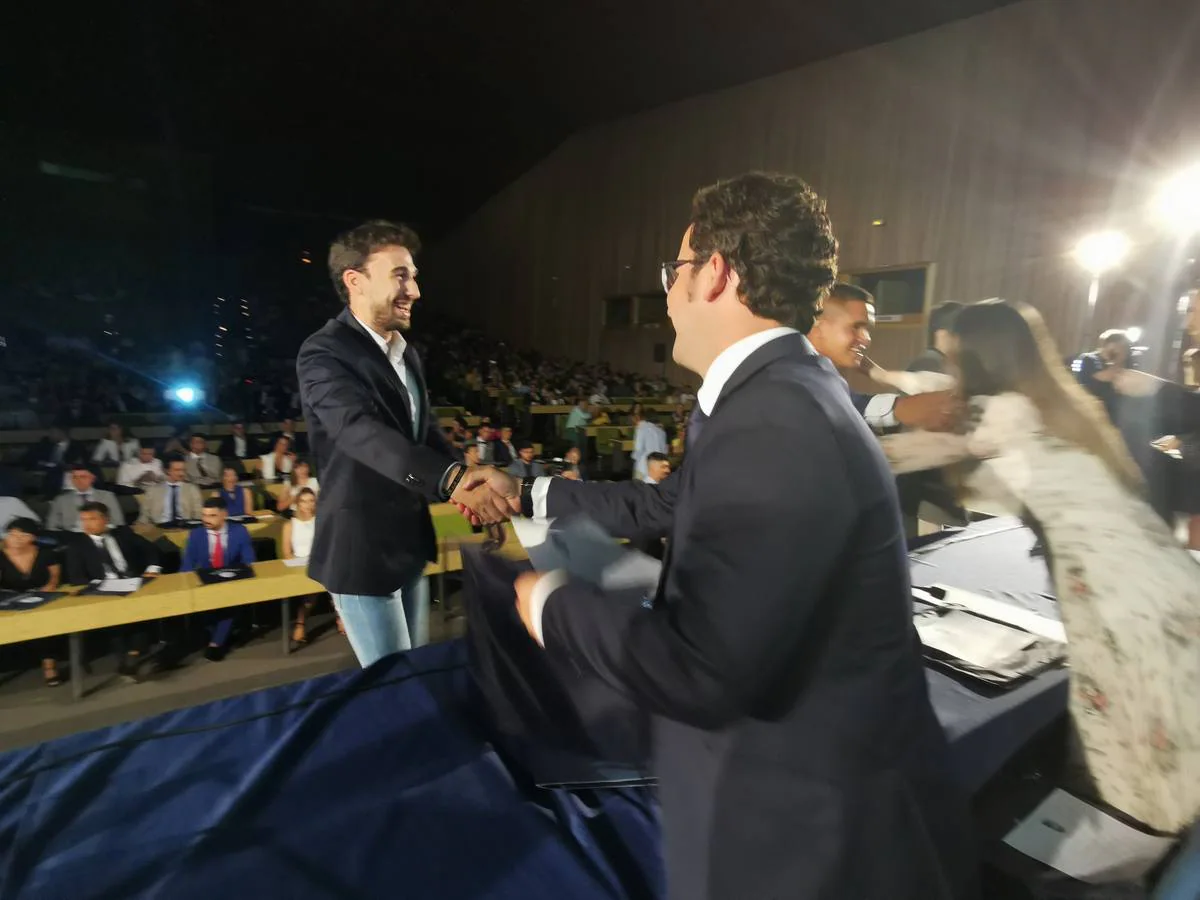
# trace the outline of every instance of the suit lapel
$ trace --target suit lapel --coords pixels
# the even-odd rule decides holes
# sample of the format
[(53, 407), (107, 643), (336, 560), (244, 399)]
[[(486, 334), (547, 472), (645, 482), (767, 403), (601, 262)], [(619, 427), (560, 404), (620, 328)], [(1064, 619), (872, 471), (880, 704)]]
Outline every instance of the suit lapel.
[[(337, 321), (344, 325), (361, 351), (356, 364), (369, 375), (373, 376), (372, 381), (380, 387), (387, 387), (404, 411), (404, 415), (395, 417), (402, 423), (404, 431), (411, 433), (413, 417), (408, 393), (388, 358), (347, 307), (337, 317)], [(405, 354), (406, 365), (411, 347), (406, 347)], [(394, 408), (388, 402), (388, 408), (394, 412)], [(384, 395), (385, 403), (390, 399)]]

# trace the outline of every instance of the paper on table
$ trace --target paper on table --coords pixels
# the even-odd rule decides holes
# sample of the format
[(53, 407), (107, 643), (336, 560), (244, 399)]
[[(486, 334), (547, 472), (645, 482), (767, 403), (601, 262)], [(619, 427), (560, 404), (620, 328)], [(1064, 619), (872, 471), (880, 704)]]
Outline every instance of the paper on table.
[(1073, 878), (1090, 883), (1098, 883), (1139, 878), (1164, 856), (1175, 840), (1145, 834), (1061, 790), (1055, 790), (1004, 838), (1005, 843), (1022, 853), (1044, 863)]
[(514, 533), (528, 554), (534, 569), (540, 572), (564, 570), (571, 576), (611, 590), (639, 587), (652, 588), (658, 583), (662, 563), (638, 551), (626, 549), (594, 522), (584, 517), (572, 517), (565, 520), (547, 519), (543, 520), (513, 519)]
[(915, 626), (923, 645), (979, 668), (988, 669), (997, 668), (1016, 654), (1032, 645), (1037, 639), (1035, 635), (984, 619), (965, 611), (951, 610), (940, 615), (915, 617)]
[(282, 561), (286, 567), (298, 567), (307, 566), (308, 562), (308, 557), (302, 557), (298, 558), (286, 559)]
[(132, 593), (140, 589), (142, 582), (142, 578), (108, 578), (101, 581), (97, 586), (97, 590), (102, 593)]
[(935, 584), (944, 594), (944, 599), (939, 600), (923, 592), (918, 595), (921, 599), (934, 605), (962, 608), (981, 616), (1011, 625), (1043, 638), (1065, 644), (1067, 637), (1062, 623), (1010, 603), (984, 596), (943, 584)]

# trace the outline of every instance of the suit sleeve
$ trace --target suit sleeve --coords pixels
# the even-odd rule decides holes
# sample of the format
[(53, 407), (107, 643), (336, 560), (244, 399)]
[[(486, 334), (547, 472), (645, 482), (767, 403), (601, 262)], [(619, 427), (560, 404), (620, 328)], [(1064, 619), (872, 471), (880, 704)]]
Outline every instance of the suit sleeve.
[(204, 529), (195, 529), (189, 533), (182, 558), (180, 572), (190, 572), (204, 566), (206, 561), (200, 555), (200, 548), (199, 539), (206, 539)]
[(110, 493), (109, 498), (105, 505), (109, 507), (109, 515), (110, 523), (117, 528), (126, 525), (125, 517), (118, 498)]
[(62, 530), (68, 530), (70, 525), (64, 521), (64, 516), (63, 512), (64, 504), (60, 502), (60, 498), (56, 498), (51, 504), (47, 517), (46, 526), (47, 530), (55, 531)]
[(320, 341), (310, 339), (301, 349), (297, 365), (301, 393), (307, 408), (322, 424), (332, 440), (344, 454), (392, 481), (436, 501), (440, 499), (440, 482), (447, 469), (455, 460), (446, 452), (424, 445), (416, 446), (400, 431), (387, 424), (375, 411), (373, 399), (357, 377), (333, 350)]
[(64, 544), (66, 577), (64, 583), (76, 585), (89, 583), (90, 579), (87, 572), (85, 553), (85, 545), (74, 535)]
[(155, 544), (135, 532), (129, 531), (128, 535), (130, 540), (136, 548), (141, 557), (142, 563), (141, 571), (151, 567), (161, 566), (161, 556)]
[[(577, 665), (590, 669), (648, 711), (701, 728), (716, 729), (750, 712), (764, 692), (777, 685), (782, 670), (791, 663), (809, 619), (828, 594), (828, 586), (851, 538), (856, 504), (845, 465), (827, 421), (814, 410), (799, 429), (779, 415), (748, 417), (713, 435), (690, 465), (696, 465), (693, 477), (709, 474), (690, 494), (686, 531), (676, 524), (673, 558), (662, 601), (651, 608), (610, 602), (596, 589), (572, 582), (552, 594), (544, 607), (542, 625), (547, 652), (565, 654)], [(784, 467), (755, 473), (732, 484), (727, 473), (744, 471), (745, 461), (760, 456), (762, 447), (778, 445), (780, 433), (798, 453)]]
[(241, 539), (245, 548), (245, 560), (246, 564), (251, 564), (257, 561), (253, 543), (248, 531), (243, 526), (239, 526), (239, 531), (241, 535)]
[(587, 483), (558, 478), (552, 479), (549, 484), (546, 513), (550, 518), (574, 514), (585, 514), (616, 538), (647, 539), (666, 536), (669, 531), (681, 475), (676, 471), (657, 486), (638, 481)]

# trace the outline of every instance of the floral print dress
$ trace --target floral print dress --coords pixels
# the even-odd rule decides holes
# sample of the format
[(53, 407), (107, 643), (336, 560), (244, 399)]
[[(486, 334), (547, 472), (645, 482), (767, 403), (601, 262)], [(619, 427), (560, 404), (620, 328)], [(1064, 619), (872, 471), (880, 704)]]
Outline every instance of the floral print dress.
[(979, 460), (965, 482), (975, 495), (1026, 511), (1042, 529), (1068, 644), (1071, 684), (1069, 711), (1074, 726), (1073, 773), (1086, 779), (1078, 788), (1151, 828), (1171, 833), (1186, 829), (1200, 814), (1200, 566), (1145, 502), (1131, 494), (1094, 455), (1044, 432), (1039, 412), (1023, 394), (973, 398), (974, 427), (965, 435), (906, 432), (880, 438), (883, 448), (896, 474), (933, 468), (968, 459)]

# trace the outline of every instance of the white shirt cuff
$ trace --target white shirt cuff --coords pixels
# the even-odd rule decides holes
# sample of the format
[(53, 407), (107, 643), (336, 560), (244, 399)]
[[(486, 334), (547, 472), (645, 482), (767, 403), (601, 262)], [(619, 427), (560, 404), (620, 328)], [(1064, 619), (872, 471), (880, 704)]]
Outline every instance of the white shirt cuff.
[(558, 569), (541, 576), (533, 589), (531, 596), (530, 609), (530, 616), (537, 642), (544, 647), (544, 639), (542, 627), (542, 618), (545, 605), (552, 593), (568, 581), (568, 575), (566, 570)]
[(142, 574), (155, 574), (153, 575), (161, 574), (162, 570), (161, 566), (153, 565), (146, 568), (145, 572)]
[(548, 492), (553, 478), (548, 476), (535, 478), (531, 493), (534, 518), (542, 519), (547, 518)]
[(881, 430), (887, 428), (895, 427), (899, 424), (894, 414), (894, 408), (898, 397), (894, 394), (876, 394), (868, 402), (864, 410), (863, 416), (868, 425), (875, 430)]

